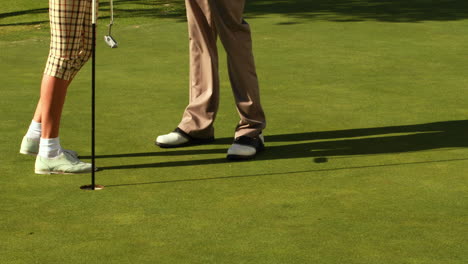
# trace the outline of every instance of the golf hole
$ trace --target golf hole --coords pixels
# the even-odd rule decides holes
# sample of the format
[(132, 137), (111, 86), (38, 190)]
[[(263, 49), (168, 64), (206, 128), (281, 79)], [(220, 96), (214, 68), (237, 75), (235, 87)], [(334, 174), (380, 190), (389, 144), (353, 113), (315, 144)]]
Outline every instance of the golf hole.
[[(93, 185), (83, 185), (85, 186), (81, 186), (80, 189), (83, 190), (93, 190), (92, 186)], [(104, 189), (104, 186), (102, 185), (95, 185), (95, 189), (94, 190), (100, 190)]]

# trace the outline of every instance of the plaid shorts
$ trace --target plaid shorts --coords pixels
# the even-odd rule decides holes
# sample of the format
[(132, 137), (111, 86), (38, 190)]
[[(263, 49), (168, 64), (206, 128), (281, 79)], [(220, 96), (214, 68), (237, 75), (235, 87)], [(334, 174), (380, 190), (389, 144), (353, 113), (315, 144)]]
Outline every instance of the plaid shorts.
[(72, 80), (86, 62), (88, 61), (92, 54), (92, 0), (49, 0), (49, 11), (51, 34), (50, 51), (44, 74), (66, 80)]

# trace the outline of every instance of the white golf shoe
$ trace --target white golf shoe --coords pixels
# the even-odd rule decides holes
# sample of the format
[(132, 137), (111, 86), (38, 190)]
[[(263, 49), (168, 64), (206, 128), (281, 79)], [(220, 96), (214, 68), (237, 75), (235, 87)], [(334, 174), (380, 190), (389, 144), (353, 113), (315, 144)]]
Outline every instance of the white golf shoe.
[(189, 135), (177, 127), (174, 131), (169, 133), (169, 134), (158, 136), (156, 140), (155, 144), (163, 148), (172, 148), (189, 146), (194, 145), (206, 144), (210, 143), (214, 141), (214, 137), (205, 138), (199, 139), (201, 138), (194, 138)]
[[(20, 153), (26, 155), (38, 156), (40, 140), (32, 139), (25, 136), (22, 141), (20, 149)], [(78, 156), (77, 152), (71, 150), (63, 149), (61, 151), (66, 152), (76, 158), (78, 157)]]
[(92, 164), (83, 162), (76, 157), (67, 152), (62, 152), (60, 155), (54, 158), (45, 158), (38, 155), (36, 158), (35, 169), (35, 174), (73, 174), (88, 173), (92, 171)]

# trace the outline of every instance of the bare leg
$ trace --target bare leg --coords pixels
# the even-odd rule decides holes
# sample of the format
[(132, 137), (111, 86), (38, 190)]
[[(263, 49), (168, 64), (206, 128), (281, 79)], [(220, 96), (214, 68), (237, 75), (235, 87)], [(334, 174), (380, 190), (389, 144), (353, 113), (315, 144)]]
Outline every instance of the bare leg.
[(70, 81), (65, 80), (50, 76), (44, 75), (42, 80), (41, 89), (41, 96), (34, 117), (34, 121), (42, 123), (42, 138), (57, 138), (59, 134), (60, 121), (63, 107), (65, 100), (67, 91)]
[(36, 108), (33, 119), (33, 121), (38, 122), (36, 123), (41, 123), (42, 118), (41, 114), (42, 116), (41, 105), (41, 101), (39, 98)]

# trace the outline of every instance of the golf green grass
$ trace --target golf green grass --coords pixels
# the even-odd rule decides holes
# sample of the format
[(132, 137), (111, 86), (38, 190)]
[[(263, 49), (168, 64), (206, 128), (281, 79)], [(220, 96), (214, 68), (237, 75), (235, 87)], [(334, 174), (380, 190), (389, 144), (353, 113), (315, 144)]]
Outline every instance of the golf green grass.
[[(117, 50), (108, 48), (102, 39), (107, 32), (108, 2), (101, 2), (97, 54), (97, 166), (103, 170), (96, 173), (97, 183), (107, 186), (101, 191), (82, 191), (78, 187), (90, 183), (90, 175), (34, 175), (34, 157), (18, 154), (20, 142), (31, 120), (39, 92), (39, 85), (48, 51), (47, 1), (17, 0), (2, 6), (0, 12), (1, 145), (0, 154), (0, 264), (62, 263), (238, 263), (397, 264), (463, 264), (468, 260), (468, 45), (468, 4), (463, 0), (414, 0), (374, 1), (320, 0), (248, 1), (246, 17), (252, 28), (263, 105), (267, 116), (266, 151), (250, 162), (227, 162), (225, 158), (238, 118), (229, 84), (224, 54), (220, 45), (221, 105), (215, 127), (217, 141), (210, 145), (166, 150), (153, 146), (156, 136), (174, 130), (188, 101), (188, 39), (182, 0), (115, 1), (116, 22), (112, 31), (120, 46)], [(75, 150), (88, 161), (90, 156), (90, 63), (80, 73), (69, 90), (61, 127), (61, 142), (64, 147)]]

